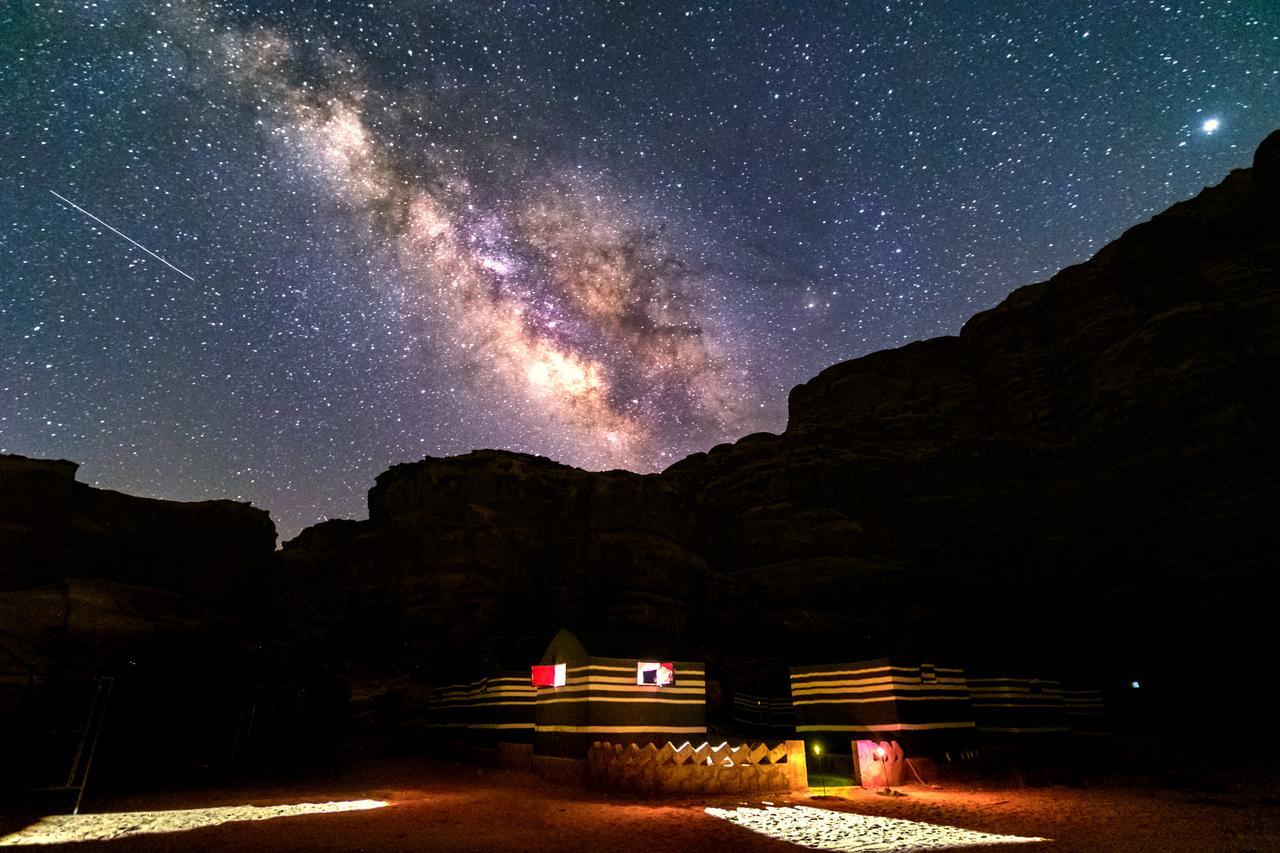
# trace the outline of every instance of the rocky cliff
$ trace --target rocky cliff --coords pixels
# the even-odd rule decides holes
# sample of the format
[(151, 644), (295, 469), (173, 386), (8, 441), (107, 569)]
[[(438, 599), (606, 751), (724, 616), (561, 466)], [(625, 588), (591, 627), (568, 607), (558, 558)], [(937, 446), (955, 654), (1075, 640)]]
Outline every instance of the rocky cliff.
[(1089, 261), (1017, 292), (969, 321), (958, 336), (928, 340), (833, 366), (792, 392), (785, 432), (754, 435), (687, 458), (658, 475), (581, 471), (537, 457), (492, 450), (395, 466), (379, 477), (369, 496), (368, 521), (331, 521), (309, 529), (271, 556), (271, 521), (258, 510), (223, 502), (179, 506), (102, 492), (74, 483), (72, 463), (0, 458), (0, 578), (10, 591), (65, 577), (93, 578), (197, 596), (242, 620), (247, 602), (221, 597), (228, 589), (246, 590), (280, 616), (259, 625), (317, 658), (429, 680), (489, 667), (525, 666), (560, 626), (570, 626), (619, 652), (674, 647), (708, 658), (728, 680), (763, 666), (919, 652), (1162, 681), (1204, 694), (1204, 672), (1239, 686), (1276, 669), (1269, 608), (1277, 593), (1280, 403), (1280, 132), (1260, 146), (1253, 165), (1124, 234)]
[(1164, 674), (1198, 664), (1222, 665), (1269, 645), (1263, 602), (1276, 591), (1277, 444), (1280, 349), (1280, 133), (1263, 143), (1252, 166), (1126, 233), (1091, 260), (1015, 293), (969, 321), (960, 333), (837, 364), (792, 392), (786, 432), (757, 435), (687, 458), (659, 475), (583, 472), (534, 457), (491, 451), (397, 466), (380, 476), (369, 497), (369, 521), (321, 524), (285, 545), (280, 569), (290, 591), (313, 579), (297, 614), (338, 613), (344, 646), (428, 671), (500, 659), (518, 665), (562, 623), (613, 637), (672, 638), (733, 670), (758, 659), (839, 659), (923, 649), (970, 659), (1023, 657), (1028, 664)]
[(78, 464), (63, 460), (38, 460), (0, 454), (0, 589), (14, 589), (71, 577), (101, 578), (175, 590), (221, 600), (234, 585), (260, 570), (275, 548), (276, 531), (267, 511), (224, 499), (187, 503), (141, 498), (91, 487), (74, 479)]
[(235, 628), (216, 613), (246, 616), (257, 610), (260, 581), (273, 556), (276, 533), (267, 511), (231, 501), (178, 502), (141, 498), (91, 487), (75, 480), (77, 464), (63, 460), (38, 460), (0, 454), (0, 648), (9, 653), (0, 658), (0, 671), (12, 665), (44, 671), (112, 671), (132, 659), (133, 665), (150, 656), (170, 662), (190, 644), (203, 645), (212, 637), (234, 644)]

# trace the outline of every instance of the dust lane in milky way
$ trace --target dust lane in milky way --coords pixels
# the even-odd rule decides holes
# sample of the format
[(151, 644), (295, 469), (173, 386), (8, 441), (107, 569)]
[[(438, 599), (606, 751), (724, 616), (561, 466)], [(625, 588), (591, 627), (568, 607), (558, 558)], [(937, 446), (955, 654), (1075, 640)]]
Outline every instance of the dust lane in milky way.
[[(488, 406), (514, 402), (515, 416), (559, 432), (577, 464), (650, 470), (659, 466), (667, 439), (657, 428), (673, 420), (704, 441), (741, 433), (753, 423), (734, 408), (742, 393), (731, 386), (723, 354), (708, 334), (698, 293), (708, 288), (659, 238), (629, 217), (620, 203), (567, 174), (534, 178), (495, 204), (479, 199), (466, 175), (466, 150), (453, 157), (402, 153), (372, 130), (365, 116), (398, 108), (363, 80), (358, 60), (333, 49), (309, 54), (280, 33), (260, 28), (225, 32), (201, 50), (259, 113), (263, 132), (367, 228), (369, 249), (383, 248), (396, 273), (396, 297), (408, 319), (441, 327), (448, 358), (474, 365), (472, 394), (491, 395)], [(203, 18), (185, 30), (195, 35), (220, 29)]]

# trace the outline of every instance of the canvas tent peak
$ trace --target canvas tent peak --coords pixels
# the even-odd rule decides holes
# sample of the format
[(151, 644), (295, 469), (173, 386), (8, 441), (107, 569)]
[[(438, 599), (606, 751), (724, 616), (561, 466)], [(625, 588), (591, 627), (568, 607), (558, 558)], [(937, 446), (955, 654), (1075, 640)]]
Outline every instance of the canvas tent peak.
[(575, 635), (567, 629), (561, 628), (555, 635), (547, 647), (540, 661), (541, 666), (585, 660), (589, 656), (585, 648)]
[[(531, 680), (536, 691), (534, 739), (536, 755), (581, 758), (595, 741), (661, 743), (675, 738), (679, 741), (706, 736), (706, 677), (703, 663), (650, 655), (655, 647), (638, 642), (635, 655), (607, 657), (590, 653), (572, 632), (562, 629), (554, 636), (539, 664), (532, 667)], [(624, 638), (610, 637), (609, 651), (617, 651)]]

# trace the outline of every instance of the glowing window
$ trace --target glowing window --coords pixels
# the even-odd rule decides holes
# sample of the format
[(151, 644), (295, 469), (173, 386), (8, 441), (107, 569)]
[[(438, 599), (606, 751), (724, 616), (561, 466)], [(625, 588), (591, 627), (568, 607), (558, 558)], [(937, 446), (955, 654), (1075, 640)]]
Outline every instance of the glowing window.
[(674, 665), (669, 662), (646, 662), (642, 661), (637, 663), (637, 685), (667, 686), (675, 684), (675, 674)]
[(566, 683), (566, 663), (551, 665), (536, 665), (532, 667), (532, 686), (537, 687), (561, 687)]

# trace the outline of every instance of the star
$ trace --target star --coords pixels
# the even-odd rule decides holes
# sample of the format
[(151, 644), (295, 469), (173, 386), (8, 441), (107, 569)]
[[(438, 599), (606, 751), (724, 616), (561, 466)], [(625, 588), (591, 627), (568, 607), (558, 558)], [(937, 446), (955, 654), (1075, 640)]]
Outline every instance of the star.
[[(97, 485), (158, 498), (247, 498), (271, 511), (284, 539), (324, 517), (363, 517), (367, 485), (392, 463), (488, 447), (532, 451), (575, 466), (650, 471), (750, 433), (786, 427), (788, 390), (834, 363), (913, 340), (949, 333), (1017, 286), (1045, 279), (1119, 231), (1220, 179), (1273, 128), (1274, 112), (1246, 107), (1273, 99), (1273, 34), (1245, 4), (1217, 4), (1215, 24), (1235, 34), (1228, 50), (1210, 38), (1188, 40), (1190, 5), (1123, 0), (1012, 18), (979, 4), (902, 2), (874, 17), (854, 3), (726, 4), (675, 20), (666, 3), (631, 4), (605, 15), (594, 2), (389, 4), (358, 0), (293, 0), (265, 5), (186, 0), (164, 4), (100, 3), (82, 15), (20, 16), (6, 22), (0, 64), (24, 68), (13, 86), (0, 87), (7, 160), (0, 178), (0, 268), (0, 451), (79, 460)], [(134, 244), (57, 202), (50, 190), (118, 227)]]

